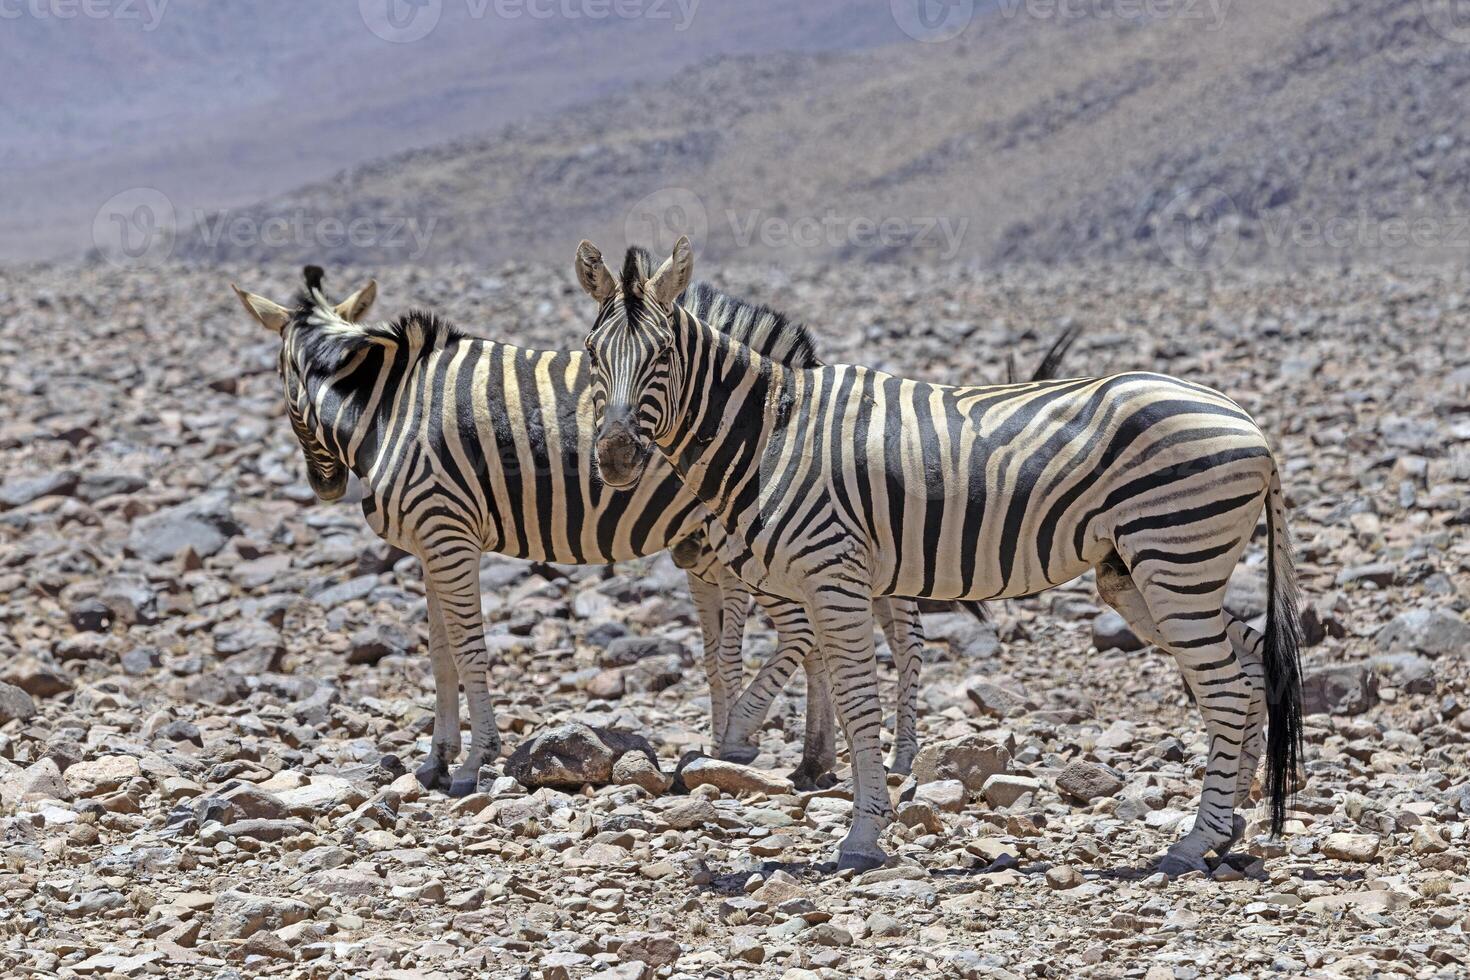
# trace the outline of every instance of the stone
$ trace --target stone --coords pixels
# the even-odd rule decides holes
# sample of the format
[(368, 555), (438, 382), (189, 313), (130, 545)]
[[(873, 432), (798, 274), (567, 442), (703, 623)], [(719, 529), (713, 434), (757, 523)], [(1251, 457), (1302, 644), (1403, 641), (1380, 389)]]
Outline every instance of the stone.
[(933, 803), (923, 800), (916, 800), (900, 804), (895, 815), (897, 820), (903, 825), (921, 830), (926, 833), (938, 834), (943, 832), (944, 828), (936, 807)]
[(46, 496), (61, 495), (70, 495), (76, 490), (79, 480), (78, 473), (71, 471), (59, 471), (31, 477), (18, 477), (0, 484), (0, 512), (20, 507)]
[(618, 949), (618, 956), (624, 961), (634, 961), (644, 963), (655, 969), (672, 965), (677, 962), (682, 952), (681, 944), (671, 935), (664, 933), (636, 933), (629, 936)]
[(0, 725), (19, 720), (24, 721), (34, 717), (38, 711), (30, 694), (21, 688), (12, 684), (0, 681)]
[(187, 550), (200, 557), (207, 558), (219, 552), (231, 537), (241, 533), (241, 528), (231, 514), (228, 494), (222, 490), (204, 494), (189, 502), (164, 509), (134, 522), (126, 544), (129, 553), (146, 561), (162, 563)]
[(0, 779), (0, 804), (12, 809), (22, 803), (47, 800), (70, 800), (72, 795), (63, 778), (60, 768), (52, 758), (45, 757), (25, 768), (12, 772)]
[(1321, 843), (1320, 847), (1323, 855), (1336, 860), (1358, 863), (1372, 862), (1377, 856), (1380, 844), (1376, 836), (1339, 832), (1328, 835)]
[(613, 766), (625, 752), (642, 752), (656, 768), (657, 758), (650, 744), (641, 736), (614, 730), (592, 727), (578, 723), (569, 723), (539, 733), (521, 742), (506, 760), (503, 772), (525, 786), (578, 787), (585, 784), (604, 785), (613, 782)]
[(982, 735), (971, 735), (925, 744), (914, 759), (911, 773), (919, 785), (940, 780), (959, 780), (970, 794), (980, 793), (987, 779), (994, 775), (1007, 772), (1012, 758), (1006, 747)]
[(1036, 793), (1041, 787), (1039, 780), (1029, 777), (1005, 774), (996, 774), (987, 779), (982, 789), (982, 796), (991, 806), (1002, 808), (1010, 806), (1023, 796)]
[(722, 792), (734, 795), (759, 793), (771, 796), (795, 793), (791, 780), (781, 776), (751, 767), (707, 757), (696, 757), (685, 764), (679, 772), (684, 784), (691, 789), (703, 785), (713, 786)]
[(977, 682), (966, 688), (966, 694), (974, 706), (984, 715), (1003, 719), (1019, 716), (1035, 709), (1035, 703), (1029, 700), (1024, 693), (1011, 687), (1006, 687), (990, 682)]
[(241, 890), (229, 889), (216, 896), (210, 921), (210, 937), (217, 940), (238, 940), (247, 938), (262, 930), (277, 930), (308, 918), (312, 913), (311, 906), (297, 900), (252, 894)]
[(966, 660), (981, 660), (993, 658), (1000, 652), (1000, 643), (994, 623), (980, 621), (967, 612), (932, 614), (924, 618), (924, 630), (928, 641), (946, 643), (954, 656)]
[(963, 811), (969, 795), (968, 787), (958, 779), (945, 779), (920, 784), (915, 791), (915, 802), (928, 804), (938, 811), (958, 813)]
[(599, 665), (605, 667), (620, 667), (629, 666), (649, 657), (663, 656), (667, 657), (671, 656), (682, 661), (692, 661), (684, 645), (675, 641), (661, 637), (624, 636), (614, 639), (607, 643), (598, 658)]
[(1069, 890), (1082, 884), (1083, 878), (1080, 872), (1075, 868), (1068, 865), (1056, 865), (1046, 871), (1045, 878), (1048, 885), (1055, 890)]
[(1328, 714), (1336, 716), (1350, 716), (1364, 713), (1377, 703), (1377, 676), (1367, 663), (1312, 668), (1303, 672), (1302, 682), (1303, 714)]
[(1056, 778), (1056, 786), (1060, 794), (1072, 800), (1086, 804), (1103, 797), (1112, 797), (1122, 790), (1124, 782), (1120, 776), (1106, 766), (1083, 760), (1075, 760), (1066, 766)]
[(1092, 641), (1095, 648), (1100, 651), (1116, 650), (1124, 652), (1133, 652), (1145, 648), (1148, 644), (1134, 633), (1122, 616), (1115, 611), (1105, 610), (1095, 617), (1092, 624)]
[(342, 777), (325, 774), (312, 776), (310, 782), (298, 787), (280, 791), (275, 795), (290, 814), (308, 819), (330, 812), (338, 806), (357, 807), (367, 800), (367, 794), (359, 786)]
[(662, 772), (656, 763), (643, 753), (634, 751), (622, 754), (613, 765), (611, 778), (612, 782), (621, 785), (636, 785), (656, 796), (667, 792), (673, 783), (673, 777)]
[(1355, 909), (1383, 913), (1394, 911), (1410, 906), (1416, 901), (1416, 896), (1388, 889), (1374, 889), (1322, 896), (1308, 900), (1300, 907), (1309, 914), (1331, 914), (1346, 909)]
[(74, 796), (84, 798), (94, 797), (114, 792), (143, 774), (138, 760), (130, 756), (113, 755), (76, 763), (67, 769), (64, 778), (67, 788)]
[(356, 632), (350, 637), (349, 663), (374, 665), (388, 655), (406, 656), (416, 652), (419, 644), (417, 634), (403, 626), (389, 623), (370, 626)]
[(706, 799), (692, 798), (681, 802), (663, 812), (662, 817), (664, 823), (675, 830), (687, 830), (697, 828), (705, 825), (718, 823), (718, 814), (712, 803)]
[(759, 965), (765, 961), (766, 955), (766, 949), (759, 939), (751, 936), (741, 935), (736, 935), (730, 938), (728, 949), (730, 958), (737, 961)]
[(1384, 652), (1411, 651), (1431, 657), (1470, 654), (1470, 624), (1449, 609), (1414, 609), (1400, 614), (1378, 631), (1374, 639), (1379, 649)]

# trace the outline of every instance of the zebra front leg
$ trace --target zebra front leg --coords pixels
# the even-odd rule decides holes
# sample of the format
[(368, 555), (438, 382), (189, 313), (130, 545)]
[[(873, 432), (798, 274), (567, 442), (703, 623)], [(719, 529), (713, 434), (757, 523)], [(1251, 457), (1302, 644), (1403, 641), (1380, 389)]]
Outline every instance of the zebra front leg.
[(853, 823), (839, 848), (838, 869), (868, 870), (885, 864), (888, 857), (879, 845), (879, 837), (892, 819), (892, 805), (887, 786), (879, 734), (883, 721), (874, 650), (872, 599), (855, 576), (846, 578), (841, 584), (827, 582), (808, 608), (817, 632), (819, 646), (831, 680), (836, 710), (848, 742), (854, 782)]
[(921, 614), (917, 603), (911, 600), (888, 598), (876, 598), (873, 605), (875, 616), (881, 625), (893, 656), (898, 674), (898, 704), (895, 727), (895, 739), (889, 771), (908, 776), (918, 750), (917, 723), (918, 701), (924, 642)]
[(432, 556), (426, 564), (428, 588), (436, 600), (430, 607), (431, 615), (437, 613), (465, 693), (471, 722), (471, 740), (466, 756), (450, 778), (450, 796), (466, 796), (476, 791), (480, 767), (496, 760), (500, 751), (500, 740), (488, 688), (488, 654), (485, 643), (479, 579), (480, 548), (473, 541), (441, 540), (432, 543)]
[(720, 684), (725, 694), (725, 712), (715, 733), (715, 745), (720, 758), (725, 758), (724, 752), (736, 744), (729, 735), (730, 713), (742, 692), (744, 676), (743, 641), (751, 600), (751, 592), (745, 584), (721, 565), (719, 585), (722, 600), (720, 638), (716, 658)]
[(697, 610), (703, 643), (703, 662), (710, 695), (711, 743), (718, 755), (722, 747), (728, 722), (730, 699), (725, 687), (720, 663), (721, 657), (723, 606), (722, 591), (717, 582), (708, 580), (691, 569), (687, 575), (689, 588)]
[(426, 790), (449, 789), (449, 768), (458, 757), (461, 749), (458, 680), (453, 654), (446, 638), (435, 592), (429, 589), (427, 597), (429, 614), (431, 668), (435, 684), (435, 718), (429, 758), (415, 771), (416, 778)]
[[(764, 721), (774, 700), (785, 688), (798, 666), (804, 663), (815, 648), (815, 634), (805, 612), (799, 604), (770, 596), (757, 596), (776, 628), (778, 645), (776, 654), (763, 664), (755, 677), (732, 705), (724, 740), (719, 749), (719, 758), (749, 764), (759, 751), (752, 743), (754, 734)], [(808, 696), (808, 722), (810, 731), (811, 700)]]

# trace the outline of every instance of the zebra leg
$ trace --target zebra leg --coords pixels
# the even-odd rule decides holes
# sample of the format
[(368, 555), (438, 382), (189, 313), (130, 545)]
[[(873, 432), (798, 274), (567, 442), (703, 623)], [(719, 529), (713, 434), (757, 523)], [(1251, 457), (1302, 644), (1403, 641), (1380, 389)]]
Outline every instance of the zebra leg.
[(868, 870), (885, 864), (888, 857), (879, 845), (879, 836), (892, 820), (892, 806), (887, 787), (879, 734), (883, 720), (874, 653), (872, 595), (829, 583), (809, 609), (818, 634), (818, 642), (832, 681), (835, 706), (848, 742), (854, 781), (853, 823), (839, 848), (838, 869)]
[(835, 770), (836, 764), (835, 723), (830, 676), (819, 651), (813, 650), (805, 656), (803, 664), (807, 681), (805, 738), (801, 763), (789, 776), (796, 789), (803, 791), (812, 791), (829, 788), (836, 784)]
[(918, 751), (917, 714), (924, 641), (922, 622), (918, 604), (910, 599), (876, 598), (873, 604), (874, 613), (882, 628), (893, 655), (898, 674), (898, 705), (895, 730), (895, 741), (889, 771), (908, 776)]
[(466, 757), (452, 774), (449, 792), (451, 796), (466, 796), (476, 791), (480, 767), (497, 759), (501, 745), (488, 688), (488, 652), (485, 645), (479, 576), (480, 547), (472, 541), (434, 541), (433, 553), (426, 563), (426, 583), (435, 600), (430, 606), (431, 615), (437, 614), (468, 702), (471, 725), (471, 741)]
[[(801, 605), (786, 600), (762, 595), (756, 597), (775, 626), (778, 636), (777, 653), (763, 664), (755, 677), (731, 707), (724, 740), (720, 747), (719, 758), (747, 763), (754, 759), (757, 751), (751, 743), (754, 733), (764, 721), (774, 700), (785, 688), (797, 667), (804, 663), (815, 648), (815, 635)], [(809, 694), (808, 711), (808, 726), (810, 722), (811, 703)]]
[(722, 590), (718, 584), (690, 571), (687, 576), (690, 592), (697, 609), (703, 642), (703, 663), (710, 692), (711, 742), (718, 754), (728, 723), (729, 701), (720, 668), (723, 608)]
[(431, 589), (427, 597), (429, 613), (431, 667), (435, 684), (435, 718), (429, 758), (415, 772), (416, 777), (425, 790), (447, 789), (449, 785), (449, 767), (459, 755), (461, 746), (458, 686), (459, 682), (453, 656), (444, 632), (436, 594)]
[[(714, 744), (720, 758), (726, 758), (724, 752), (729, 748), (738, 746), (728, 736), (727, 731), (730, 726), (730, 710), (741, 694), (744, 677), (743, 642), (746, 622), (750, 609), (751, 593), (748, 587), (721, 565), (719, 585), (722, 602), (721, 634), (716, 657), (720, 683), (725, 695), (725, 711), (715, 732)], [(753, 751), (746, 761), (754, 760)]]
[[(1235, 802), (1236, 808), (1247, 809), (1251, 805), (1250, 794), (1259, 761), (1264, 751), (1268, 707), (1263, 658), (1264, 636), (1242, 620), (1227, 611), (1226, 616), (1228, 636), (1251, 686), (1249, 713), (1249, 729), (1244, 740), (1237, 777)], [(1244, 834), (1244, 818), (1237, 815), (1232, 843)]]
[[(1217, 588), (1205, 594), (1191, 594), (1188, 586), (1151, 579), (1139, 588), (1152, 622), (1140, 621), (1137, 627), (1146, 629), (1151, 625), (1160, 638), (1160, 645), (1174, 655), (1195, 698), (1205, 724), (1208, 752), (1199, 809), (1191, 831), (1169, 848), (1158, 869), (1171, 876), (1206, 869), (1205, 856), (1212, 851), (1221, 856), (1237, 836), (1235, 808), (1243, 748), (1250, 730), (1253, 685), (1228, 636), (1221, 603), (1224, 577)], [(1187, 569), (1203, 579), (1211, 569)], [(1177, 565), (1176, 576), (1182, 576), (1187, 568)]]

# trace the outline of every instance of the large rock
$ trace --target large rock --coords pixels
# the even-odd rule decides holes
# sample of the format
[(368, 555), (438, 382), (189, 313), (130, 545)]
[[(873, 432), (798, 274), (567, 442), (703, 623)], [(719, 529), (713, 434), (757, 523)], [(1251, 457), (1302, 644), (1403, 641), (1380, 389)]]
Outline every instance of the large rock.
[(593, 727), (578, 723), (569, 723), (537, 734), (522, 742), (506, 760), (505, 773), (525, 786), (579, 787), (584, 784), (603, 785), (613, 782), (613, 766), (625, 752), (642, 752), (657, 766), (656, 755), (646, 739), (631, 733)]
[(966, 693), (975, 708), (984, 715), (1003, 719), (1019, 716), (1036, 709), (1036, 705), (1017, 685), (1011, 684), (1004, 685), (981, 680), (966, 688)]
[(256, 895), (237, 890), (228, 890), (215, 897), (210, 926), (210, 936), (216, 940), (236, 940), (248, 937), (261, 930), (276, 930), (308, 918), (312, 913), (311, 907), (303, 902), (290, 899)]
[(602, 667), (629, 666), (647, 658), (656, 656), (671, 657), (680, 661), (686, 661), (689, 655), (684, 645), (670, 639), (661, 637), (647, 637), (626, 636), (610, 640), (597, 660)]
[(1056, 778), (1057, 789), (1065, 797), (1088, 804), (1097, 798), (1114, 796), (1123, 788), (1124, 782), (1121, 777), (1105, 766), (1083, 760), (1076, 760), (1069, 764)]
[(276, 794), (283, 806), (293, 815), (310, 818), (330, 812), (341, 804), (356, 808), (367, 799), (367, 794), (350, 780), (329, 774), (317, 774), (305, 785), (280, 791)]
[(162, 510), (134, 522), (127, 543), (127, 551), (138, 558), (157, 563), (169, 560), (187, 548), (202, 558), (217, 554), (230, 538), (240, 533), (241, 529), (230, 513), (228, 494), (222, 491), (205, 494), (192, 501)]
[(1003, 746), (982, 735), (972, 734), (953, 739), (925, 744), (913, 761), (912, 774), (918, 784), (950, 779), (961, 781), (970, 794), (978, 794), (991, 776), (1007, 772), (1011, 761), (1010, 752)]
[(65, 784), (73, 795), (84, 798), (103, 795), (116, 791), (133, 779), (142, 775), (139, 761), (131, 756), (114, 755), (79, 762), (68, 768), (65, 774)]
[(734, 795), (760, 793), (770, 796), (794, 793), (793, 783), (784, 777), (739, 764), (706, 757), (696, 757), (689, 761), (680, 771), (684, 784), (691, 789), (701, 785), (711, 785), (723, 792)]
[(1412, 651), (1431, 656), (1470, 654), (1470, 625), (1449, 609), (1416, 609), (1401, 614), (1379, 630), (1375, 637), (1376, 644), (1384, 652)]
[(0, 681), (0, 726), (15, 720), (26, 720), (36, 716), (37, 710), (34, 701), (26, 691), (14, 685)]
[(73, 494), (78, 484), (79, 478), (77, 472), (67, 471), (59, 471), (44, 475), (12, 479), (0, 485), (0, 512), (25, 505), (46, 496)]
[(988, 659), (999, 653), (1000, 645), (995, 625), (990, 622), (982, 622), (967, 612), (953, 612), (926, 616), (923, 624), (926, 637), (930, 640), (946, 643), (957, 658), (966, 659)]
[(1302, 678), (1303, 710), (1305, 714), (1328, 714), (1338, 716), (1356, 715), (1368, 711), (1377, 701), (1377, 676), (1368, 664), (1350, 664), (1316, 668), (1305, 671)]
[(26, 768), (11, 773), (0, 780), (0, 802), (7, 808), (16, 807), (22, 803), (54, 799), (61, 800), (71, 799), (71, 794), (64, 781), (58, 764), (51, 758), (45, 757)]

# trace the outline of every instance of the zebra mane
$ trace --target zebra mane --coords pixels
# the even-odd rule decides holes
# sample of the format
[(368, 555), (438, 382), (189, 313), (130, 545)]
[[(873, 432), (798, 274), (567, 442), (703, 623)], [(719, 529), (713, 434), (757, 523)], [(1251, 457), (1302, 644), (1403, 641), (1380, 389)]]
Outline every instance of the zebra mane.
[[(676, 302), (703, 322), (763, 356), (794, 367), (820, 367), (814, 340), (805, 325), (765, 305), (732, 296), (705, 282), (692, 283)], [(642, 284), (655, 270), (651, 254), (643, 247), (633, 246), (627, 250), (621, 274), (621, 289), (630, 322), (636, 317), (635, 306), (642, 302)]]
[(297, 295), (292, 324), (297, 327), (304, 369), (326, 373), (336, 372), (355, 354), (375, 347), (380, 349), (396, 347), (410, 350), (427, 351), (466, 336), (430, 311), (412, 310), (392, 321), (376, 323), (352, 322), (340, 316), (322, 288), (322, 269), (309, 265), (303, 272), (307, 287)]

